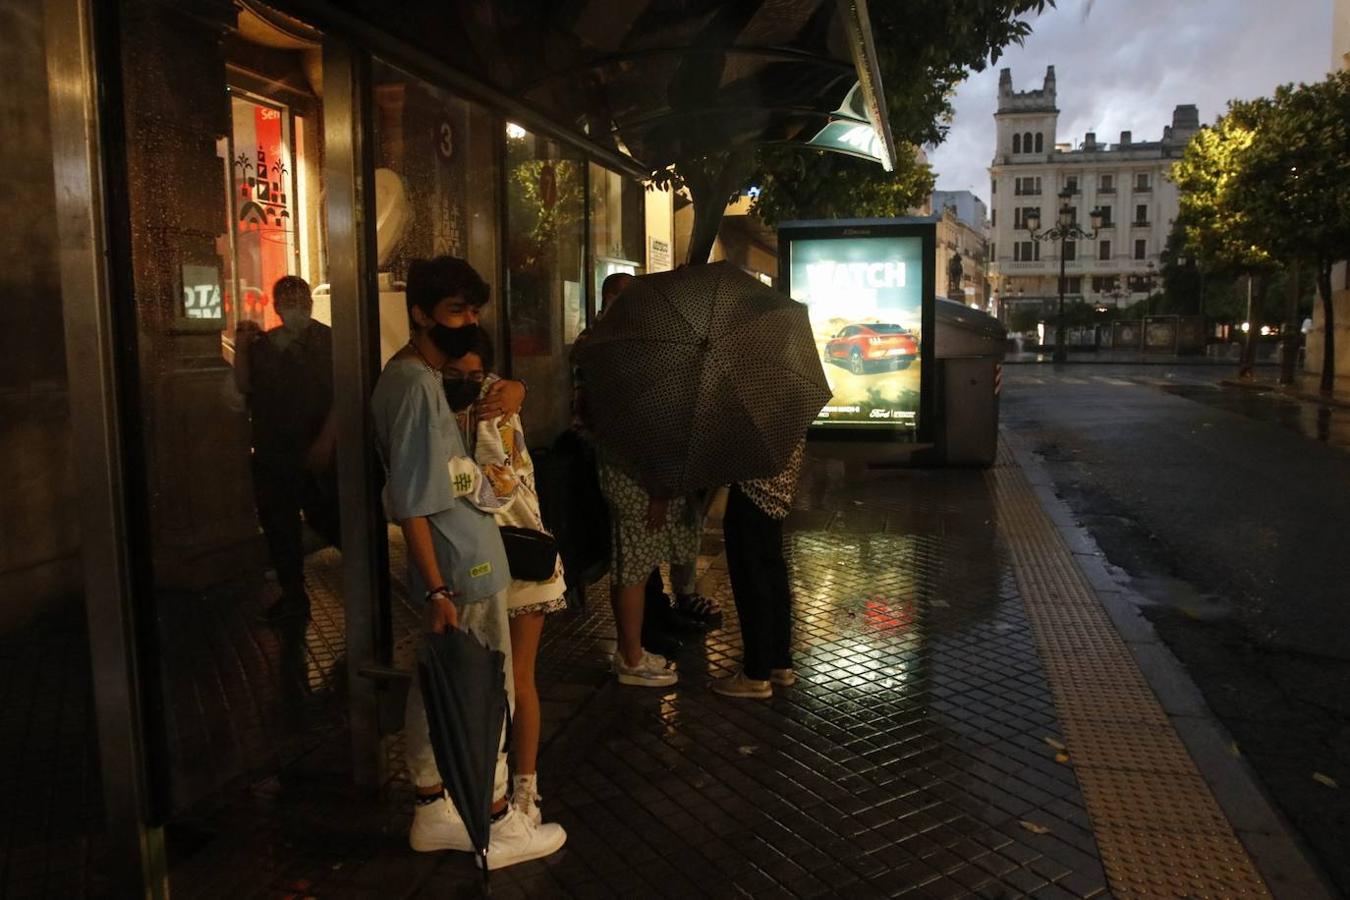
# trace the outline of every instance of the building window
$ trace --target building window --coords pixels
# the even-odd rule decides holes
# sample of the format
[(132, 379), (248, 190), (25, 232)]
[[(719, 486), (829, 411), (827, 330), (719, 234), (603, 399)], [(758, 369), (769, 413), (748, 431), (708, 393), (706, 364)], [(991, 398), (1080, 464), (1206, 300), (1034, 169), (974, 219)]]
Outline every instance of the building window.
[(997, 227), (997, 211), (996, 209), (991, 212), (991, 227)]
[(1151, 190), (1150, 181), (1150, 176), (1146, 173), (1137, 173), (1135, 181), (1135, 190), (1141, 192), (1146, 192)]
[(1098, 191), (1101, 193), (1114, 193), (1115, 189), (1114, 176), (1111, 174), (1102, 174), (1098, 176)]
[(1118, 277), (1114, 275), (1108, 276), (1092, 276), (1092, 289), (1094, 293), (1107, 293), (1115, 290), (1118, 282)]
[(1064, 259), (1067, 261), (1072, 261), (1076, 260), (1076, 241), (1066, 241), (1064, 245)]
[(1014, 224), (1015, 229), (1020, 229), (1024, 227), (1029, 217), (1040, 217), (1040, 207), (1015, 207), (1014, 212), (1015, 219)]
[(1028, 176), (1026, 177), (1020, 177), (1015, 179), (1015, 195), (1041, 195), (1041, 178), (1037, 176)]
[(1146, 258), (1147, 246), (1147, 241), (1141, 239), (1135, 241), (1134, 248), (1134, 260), (1143, 260)]
[(1077, 194), (1079, 191), (1079, 183), (1078, 176), (1074, 175), (1066, 176), (1065, 185), (1065, 189), (1071, 194)]
[(1035, 138), (1035, 153), (1043, 153), (1043, 133), (1036, 133)]
[(1149, 224), (1148, 215), (1148, 209), (1147, 205), (1142, 204), (1136, 206), (1134, 224), (1139, 225), (1145, 225)]
[(991, 195), (997, 195), (997, 187), (998, 183), (997, 179), (991, 179)]
[(1032, 153), (1032, 134), (1026, 131), (1023, 135), (1023, 153)]
[(1039, 250), (1039, 243), (1034, 241), (1023, 241), (1014, 244), (1014, 261), (1025, 262), (1039, 261), (1040, 257)]
[(1069, 294), (1082, 294), (1082, 276), (1072, 276), (1065, 279), (1065, 292)]
[(1103, 240), (1099, 242), (1099, 260), (1106, 261), (1111, 260), (1111, 244), (1109, 240)]
[(995, 242), (990, 242), (989, 247), (988, 255), (991, 260), (996, 260), (997, 258), (996, 248), (997, 246)]
[(1112, 216), (1112, 207), (1108, 205), (1100, 206), (1101, 220), (1101, 227), (1109, 227), (1113, 225)]
[(1015, 133), (1013, 136), (1013, 153), (1018, 154), (1022, 152), (1022, 144), (1021, 135)]

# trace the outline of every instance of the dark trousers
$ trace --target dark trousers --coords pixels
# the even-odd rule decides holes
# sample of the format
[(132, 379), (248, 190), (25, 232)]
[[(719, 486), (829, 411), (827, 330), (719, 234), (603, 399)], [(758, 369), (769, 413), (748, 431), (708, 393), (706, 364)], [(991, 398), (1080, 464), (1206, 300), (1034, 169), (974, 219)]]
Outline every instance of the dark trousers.
[(770, 668), (791, 668), (791, 636), (792, 630), (791, 597), (786, 561), (783, 550), (783, 523), (766, 514), (745, 496), (737, 485), (732, 485), (723, 522), (724, 539), (729, 573), (740, 624), (743, 646), (743, 669), (748, 678), (763, 680), (769, 678)]
[(314, 474), (292, 459), (258, 454), (253, 457), (253, 478), (258, 515), (267, 543), (272, 565), (276, 572), (279, 584), (285, 594), (297, 596), (303, 593), (303, 563), (304, 553), (302, 519), (323, 538), (335, 546), (340, 546), (336, 480), (333, 474)]

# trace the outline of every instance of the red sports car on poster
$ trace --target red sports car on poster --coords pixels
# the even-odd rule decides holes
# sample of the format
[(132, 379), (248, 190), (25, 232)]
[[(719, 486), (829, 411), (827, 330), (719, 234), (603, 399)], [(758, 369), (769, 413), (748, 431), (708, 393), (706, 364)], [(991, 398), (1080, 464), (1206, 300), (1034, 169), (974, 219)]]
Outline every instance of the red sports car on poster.
[(847, 366), (854, 374), (863, 375), (871, 366), (886, 367), (901, 370), (909, 367), (919, 353), (918, 338), (902, 325), (871, 323), (847, 325), (825, 345), (825, 361)]

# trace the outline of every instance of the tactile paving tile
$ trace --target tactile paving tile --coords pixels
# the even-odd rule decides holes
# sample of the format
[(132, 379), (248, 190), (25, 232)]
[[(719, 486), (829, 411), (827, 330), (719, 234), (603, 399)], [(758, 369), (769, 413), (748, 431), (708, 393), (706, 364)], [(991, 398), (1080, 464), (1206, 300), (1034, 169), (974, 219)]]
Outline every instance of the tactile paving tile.
[[(1113, 895), (1120, 897), (1172, 897), (1205, 898), (1268, 897), (1269, 893), (1260, 879), (1253, 880), (1250, 859), (1244, 847), (1231, 833), (1223, 835), (1193, 834), (1107, 827), (1094, 827)], [(1177, 865), (1184, 859), (1186, 866)]]
[(1064, 722), (1066, 744), (1072, 748), (1072, 763), (1077, 769), (1098, 768), (1192, 775), (1198, 773), (1195, 763), (1178, 740), (1170, 724), (1147, 724), (1136, 721), (1123, 723), (1075, 718)]
[(1115, 896), (1269, 897), (1267, 888), (1129, 653), (1007, 448), (1003, 446), (997, 466), (988, 474), (1001, 528), (1064, 729), (1071, 764), (1075, 766), (1112, 891)]

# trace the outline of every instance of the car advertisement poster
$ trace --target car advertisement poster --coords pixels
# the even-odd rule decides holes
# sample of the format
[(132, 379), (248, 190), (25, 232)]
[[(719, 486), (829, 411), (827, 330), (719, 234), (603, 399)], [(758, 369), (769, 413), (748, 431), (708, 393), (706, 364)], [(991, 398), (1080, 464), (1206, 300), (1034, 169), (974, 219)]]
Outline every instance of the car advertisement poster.
[(816, 342), (833, 396), (815, 422), (826, 428), (884, 428), (894, 431), (918, 431), (922, 374), (921, 355), (924, 305), (923, 240), (920, 236), (874, 236), (791, 240), (789, 286), (791, 298), (807, 305)]

